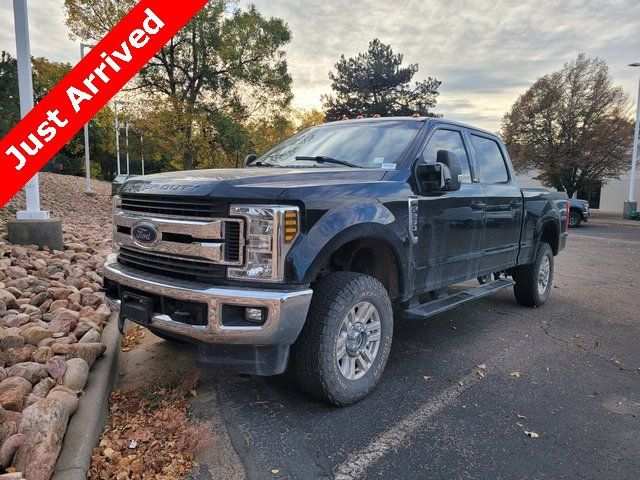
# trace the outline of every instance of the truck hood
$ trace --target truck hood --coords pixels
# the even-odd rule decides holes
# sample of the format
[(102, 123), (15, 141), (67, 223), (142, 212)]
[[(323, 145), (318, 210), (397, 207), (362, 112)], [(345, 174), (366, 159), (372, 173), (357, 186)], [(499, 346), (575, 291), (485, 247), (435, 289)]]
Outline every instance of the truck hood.
[(233, 199), (276, 199), (288, 189), (293, 188), (335, 185), (350, 185), (380, 181), (385, 174), (385, 170), (378, 169), (334, 168), (320, 167), (316, 168), (267, 168), (219, 169), (172, 172), (131, 178), (122, 185), (120, 193), (189, 196), (208, 196)]

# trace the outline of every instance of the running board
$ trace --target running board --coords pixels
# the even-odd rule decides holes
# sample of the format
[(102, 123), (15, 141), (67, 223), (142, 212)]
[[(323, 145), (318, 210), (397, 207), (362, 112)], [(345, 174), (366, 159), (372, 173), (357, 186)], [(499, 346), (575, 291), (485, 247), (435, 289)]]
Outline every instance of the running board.
[(422, 318), (427, 318), (442, 313), (467, 302), (481, 298), (509, 287), (513, 285), (514, 281), (510, 279), (501, 279), (453, 294), (444, 298), (434, 300), (416, 307), (405, 310), (406, 314)]

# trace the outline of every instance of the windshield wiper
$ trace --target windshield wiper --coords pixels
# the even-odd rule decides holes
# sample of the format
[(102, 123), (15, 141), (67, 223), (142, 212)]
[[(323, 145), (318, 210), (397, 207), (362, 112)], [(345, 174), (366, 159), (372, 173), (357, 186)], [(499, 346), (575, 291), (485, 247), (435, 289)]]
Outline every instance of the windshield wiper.
[(301, 161), (314, 161), (318, 163), (329, 163), (341, 165), (354, 168), (365, 168), (361, 166), (351, 163), (347, 161), (336, 159), (326, 156), (296, 156), (294, 160)]

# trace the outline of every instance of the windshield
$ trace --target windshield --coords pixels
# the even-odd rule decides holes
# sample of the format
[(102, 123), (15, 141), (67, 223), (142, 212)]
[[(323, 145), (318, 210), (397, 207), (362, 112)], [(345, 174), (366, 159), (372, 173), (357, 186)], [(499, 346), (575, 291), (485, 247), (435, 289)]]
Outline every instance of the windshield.
[(395, 121), (388, 120), (383, 122), (366, 122), (349, 124), (342, 122), (307, 129), (295, 135), (276, 147), (256, 161), (252, 166), (303, 167), (335, 167), (340, 165), (367, 168), (382, 168), (395, 169), (403, 153), (409, 146), (422, 126), (423, 122), (401, 120)]

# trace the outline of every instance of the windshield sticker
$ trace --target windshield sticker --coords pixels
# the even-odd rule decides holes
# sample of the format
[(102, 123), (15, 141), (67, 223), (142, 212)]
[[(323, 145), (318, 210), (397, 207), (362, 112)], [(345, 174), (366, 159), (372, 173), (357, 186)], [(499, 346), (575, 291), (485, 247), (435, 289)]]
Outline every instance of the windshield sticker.
[(394, 170), (396, 169), (396, 164), (394, 163), (384, 163), (381, 165), (381, 169), (385, 169)]
[(376, 164), (380, 164), (384, 163), (384, 157), (376, 157), (373, 159), (373, 163)]

